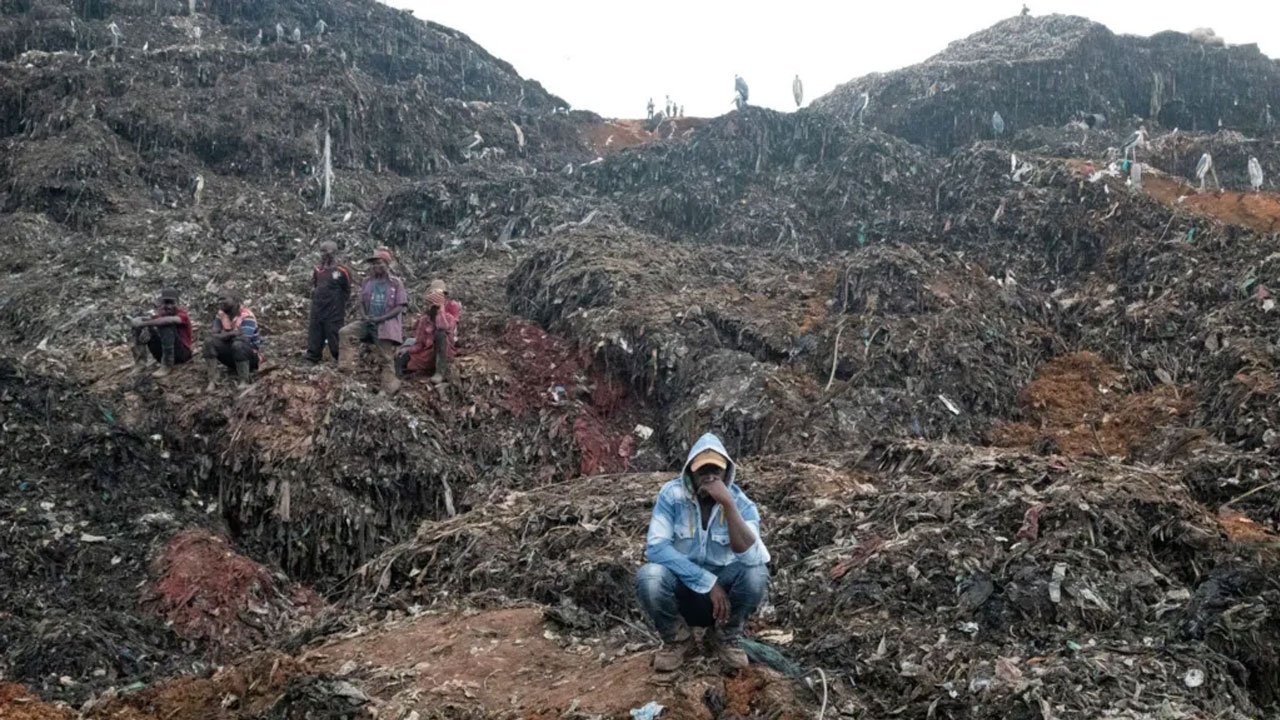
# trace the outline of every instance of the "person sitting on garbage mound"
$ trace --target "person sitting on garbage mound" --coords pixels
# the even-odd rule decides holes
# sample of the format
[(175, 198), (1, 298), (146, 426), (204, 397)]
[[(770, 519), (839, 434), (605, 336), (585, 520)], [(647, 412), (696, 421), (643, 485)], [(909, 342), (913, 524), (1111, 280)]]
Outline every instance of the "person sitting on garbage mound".
[(212, 324), (210, 337), (205, 341), (203, 353), (208, 371), (207, 392), (215, 392), (220, 369), (225, 367), (234, 371), (241, 389), (247, 387), (251, 381), (252, 374), (260, 365), (260, 337), (256, 317), (249, 308), (243, 306), (239, 293), (225, 288), (220, 294), (218, 301), (219, 312)]
[(414, 328), (414, 337), (397, 352), (397, 368), (400, 375), (415, 373), (431, 373), (430, 381), (437, 384), (443, 382), (448, 373), (448, 363), (455, 355), (457, 328), (461, 313), (461, 303), (449, 298), (446, 284), (441, 280), (433, 280), (425, 295), (426, 313), (419, 318)]
[(664, 485), (657, 496), (648, 531), (645, 554), (648, 561), (636, 575), (638, 601), (663, 640), (663, 648), (654, 656), (654, 669), (665, 673), (678, 669), (694, 646), (690, 627), (710, 627), (707, 639), (716, 656), (731, 670), (748, 666), (747, 654), (738, 644), (747, 621), (766, 598), (769, 580), (767, 565), (771, 557), (760, 535), (759, 509), (735, 483), (736, 467), (717, 435), (706, 433), (693, 446), (680, 476)]
[(395, 354), (403, 341), (403, 325), (402, 316), (409, 300), (402, 280), (389, 272), (394, 258), (388, 248), (380, 248), (366, 260), (369, 266), (369, 275), (362, 285), (360, 293), (361, 318), (342, 327), (339, 332), (342, 347), (339, 362), (345, 372), (354, 368), (362, 345), (371, 344), (377, 348), (382, 362), (381, 388), (383, 393), (390, 395), (398, 391), (400, 384), (396, 375)]
[(179, 305), (179, 292), (172, 288), (161, 289), (157, 306), (148, 319), (136, 318), (131, 320), (132, 353), (138, 366), (144, 364), (148, 352), (162, 366), (153, 374), (158, 378), (168, 376), (175, 365), (188, 363), (193, 357), (193, 341), (192, 326), (187, 309)]

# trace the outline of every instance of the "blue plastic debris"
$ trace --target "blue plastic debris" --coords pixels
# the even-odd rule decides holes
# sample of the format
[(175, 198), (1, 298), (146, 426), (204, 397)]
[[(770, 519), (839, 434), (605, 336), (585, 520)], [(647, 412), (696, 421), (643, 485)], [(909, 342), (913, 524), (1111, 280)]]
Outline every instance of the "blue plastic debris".
[(655, 701), (651, 701), (640, 708), (635, 708), (630, 710), (630, 715), (633, 720), (653, 720), (659, 717), (664, 709), (664, 706)]

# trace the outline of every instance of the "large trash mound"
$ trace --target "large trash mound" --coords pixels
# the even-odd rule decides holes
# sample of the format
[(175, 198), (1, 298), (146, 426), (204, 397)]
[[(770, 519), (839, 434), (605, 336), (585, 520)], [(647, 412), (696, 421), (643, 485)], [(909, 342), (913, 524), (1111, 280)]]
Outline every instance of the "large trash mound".
[[(68, 703), (90, 717), (125, 719), (335, 717), (619, 717), (653, 699), (680, 717), (904, 717), (1269, 717), (1280, 705), (1276, 623), (1280, 429), (1274, 229), (1280, 227), (1279, 158), (1267, 123), (1274, 71), (1255, 51), (1174, 35), (1130, 39), (1074, 18), (1014, 18), (919, 66), (855, 82), (807, 110), (786, 114), (750, 107), (714, 119), (604, 120), (565, 105), (460, 34), (371, 2), (22, 2), (0, 15), (0, 270), (0, 674), (7, 711), (62, 718)], [(665, 680), (647, 672), (653, 640), (631, 598), (651, 499), (696, 436), (710, 428), (739, 456), (774, 556), (773, 599), (752, 626), (757, 666), (728, 677), (704, 660)], [(351, 373), (302, 364), (310, 275), (320, 241), (335, 240), (353, 267), (377, 244), (391, 244), (416, 317), (429, 280), (443, 277), (465, 308), (453, 378), (440, 389), (414, 378), (394, 397), (380, 395), (372, 357)], [(123, 316), (144, 313), (164, 285), (180, 287), (202, 340), (220, 286), (240, 290), (263, 324), (266, 363), (244, 392), (185, 365), (163, 380), (130, 368)], [(1140, 176), (1118, 161), (1120, 143), (1145, 122)], [(1209, 151), (1223, 188), (1199, 189), (1193, 167)], [(1108, 114), (1105, 128), (1068, 124), (1079, 109)], [(1248, 157), (1268, 171), (1262, 193), (1249, 188)], [(847, 104), (868, 88), (867, 115), (850, 117)], [(325, 142), (334, 173), (325, 204)], [(1009, 127), (990, 137), (996, 106)]]
[[(927, 225), (937, 179), (937, 165), (917, 147), (877, 131), (857, 128), (818, 112), (781, 113), (759, 108), (749, 108), (720, 117), (695, 130), (687, 141), (666, 141), (609, 156), (600, 164), (583, 168), (584, 183), (622, 207), (622, 216), (630, 225), (668, 238), (764, 248), (807, 250), (851, 249), (867, 243), (868, 237)], [(891, 219), (874, 212), (889, 205), (899, 210)]]
[(117, 407), (103, 402), (74, 382), (33, 372), (0, 359), (0, 425), (4, 427), (0, 471), (4, 490), (0, 500), (0, 674), (27, 683), (47, 698), (83, 698), (88, 684), (122, 686), (200, 667), (205, 643), (188, 646), (162, 619), (140, 609), (138, 589), (147, 579), (152, 539), (167, 537), (184, 525), (201, 523), (210, 501), (193, 493), (186, 466), (164, 446), (163, 438), (122, 422)]
[[(1215, 515), (1196, 502), (1174, 472), (926, 443), (895, 443), (858, 454), (762, 457), (745, 465), (741, 480), (768, 518), (775, 584), (756, 633), (786, 638), (785, 652), (808, 667), (839, 668), (833, 706), (854, 714), (926, 716), (930, 707), (954, 717), (981, 708), (979, 717), (1066, 717), (1104, 706), (1136, 718), (1164, 707), (1189, 716), (1202, 713), (1244, 718), (1257, 711), (1249, 692), (1266, 686), (1278, 666), (1269, 646), (1278, 630), (1269, 608), (1280, 589), (1268, 573), (1278, 560), (1263, 541), (1230, 539)], [(398, 606), (471, 597), (481, 606), (513, 598), (533, 598), (552, 605), (547, 614), (577, 636), (614, 628), (644, 642), (629, 587), (645, 533), (644, 510), (667, 475), (637, 475), (508, 494), (466, 516), (425, 524), (414, 539), (389, 550), (360, 574), (370, 592), (395, 594)], [(1217, 621), (1228, 610), (1242, 619), (1239, 625)], [(1138, 693), (1121, 675), (1155, 691)], [(606, 660), (630, 668), (631, 658)], [(636, 621), (619, 628), (616, 617)]]
[(1114, 34), (1103, 26), (1078, 16), (1016, 16), (951, 44), (946, 50), (916, 66), (854, 79), (812, 102), (813, 109), (850, 119), (864, 92), (870, 96), (865, 123), (925, 147), (944, 152), (993, 135), (992, 114), (999, 111), (1009, 134), (1037, 126), (1059, 126), (1083, 113), (1102, 113), (1113, 123), (1143, 116), (1169, 128), (1205, 132), (1224, 126), (1248, 131), (1270, 129), (1269, 106), (1280, 107), (1280, 69), (1254, 45), (1227, 46), (1207, 38), (1168, 31), (1149, 38)]

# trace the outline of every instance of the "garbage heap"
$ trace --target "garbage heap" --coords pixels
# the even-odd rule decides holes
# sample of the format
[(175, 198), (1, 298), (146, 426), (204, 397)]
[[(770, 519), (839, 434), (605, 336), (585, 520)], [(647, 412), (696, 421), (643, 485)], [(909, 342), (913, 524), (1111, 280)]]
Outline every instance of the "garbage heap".
[(1280, 107), (1280, 69), (1253, 44), (1226, 46), (1221, 39), (1200, 30), (1192, 34), (1165, 32), (1149, 37), (1116, 35), (1101, 24), (1077, 16), (1015, 16), (955, 42), (923, 63), (887, 73), (876, 73), (855, 79), (812, 101), (811, 108), (851, 120), (864, 92), (869, 98), (863, 122), (937, 152), (948, 152), (980, 140), (997, 138), (992, 113), (1000, 113), (1006, 137), (1041, 126), (1056, 127), (1088, 114), (1102, 115), (1105, 123), (1127, 125), (1131, 118), (1144, 118), (1165, 128), (1202, 133), (1225, 127), (1247, 132), (1270, 132), (1276, 120), (1270, 106)]
[[(809, 670), (825, 668), (832, 707), (851, 715), (1062, 717), (1110, 712), (1129, 718), (1162, 711), (1177, 716), (1251, 717), (1271, 701), (1278, 658), (1269, 648), (1279, 630), (1267, 608), (1276, 601), (1274, 536), (1224, 533), (1239, 518), (1208, 512), (1188, 491), (1178, 470), (1116, 465), (1108, 460), (1077, 460), (938, 443), (893, 442), (859, 453), (761, 455), (746, 462), (740, 480), (769, 520), (769, 545), (774, 558), (770, 603), (754, 629), (764, 637), (783, 637), (781, 649)], [(554, 606), (553, 615), (585, 635), (615, 627), (617, 617), (640, 621), (631, 599), (632, 572), (641, 559), (646, 513), (653, 494), (670, 475), (634, 475), (508, 493), (468, 516), (423, 524), (417, 535), (362, 568), (360, 579), (369, 594), (395, 597), (395, 606), (472, 596), (481, 607), (514, 596)]]

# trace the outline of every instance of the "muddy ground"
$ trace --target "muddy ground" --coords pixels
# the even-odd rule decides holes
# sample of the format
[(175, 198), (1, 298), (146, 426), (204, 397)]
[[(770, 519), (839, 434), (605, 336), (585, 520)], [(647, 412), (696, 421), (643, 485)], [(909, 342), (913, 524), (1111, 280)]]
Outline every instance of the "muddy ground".
[[(1076, 17), (1018, 18), (959, 42), (923, 65), (857, 80), (793, 115), (750, 107), (715, 119), (608, 120), (574, 109), (458, 33), (370, 2), (29, 2), (6, 5), (0, 19), (0, 242), (0, 716), (26, 718), (613, 718), (654, 700), (672, 717), (1241, 718), (1274, 715), (1280, 703), (1276, 370), (1280, 151), (1262, 109), (1280, 106), (1275, 70), (1249, 48), (1218, 48), (1178, 34), (1123, 39)], [(671, 677), (649, 672), (654, 640), (631, 596), (650, 504), (693, 438), (711, 428), (743, 462), (742, 485), (760, 503), (773, 560), (771, 600), (750, 626), (756, 664), (735, 675), (702, 658)], [(394, 397), (381, 396), (371, 356), (352, 374), (303, 363), (309, 276), (320, 241), (333, 239), (354, 268), (376, 245), (390, 245), (418, 315), (428, 282), (443, 277), (465, 309), (453, 377), (439, 389), (417, 378)], [(265, 364), (252, 388), (204, 390), (204, 368), (186, 365), (165, 379), (131, 366), (124, 325), (166, 285), (179, 287), (202, 336), (221, 285), (242, 291), (264, 326)], [(1118, 145), (1140, 121), (1150, 130), (1140, 186), (1116, 161)], [(1192, 170), (1204, 151), (1216, 157), (1223, 187), (1199, 192)], [(1151, 67), (1131, 84), (1113, 69), (1135, 47)], [(984, 135), (993, 102), (1009, 100), (1007, 136)], [(1076, 109), (1106, 110), (1111, 122), (1088, 133), (1071, 123)], [(1104, 78), (1085, 86), (1054, 69), (1065, 60)], [(1269, 172), (1261, 192), (1251, 190), (1244, 165), (1254, 155)], [(863, 90), (875, 94), (865, 117), (850, 117), (845, 106)], [(1247, 99), (1211, 121), (1212, 107), (1231, 92)], [(324, 202), (325, 136), (334, 173)]]

